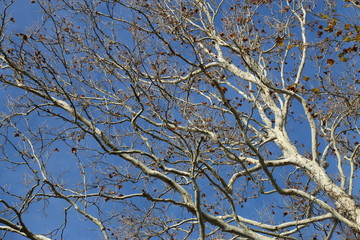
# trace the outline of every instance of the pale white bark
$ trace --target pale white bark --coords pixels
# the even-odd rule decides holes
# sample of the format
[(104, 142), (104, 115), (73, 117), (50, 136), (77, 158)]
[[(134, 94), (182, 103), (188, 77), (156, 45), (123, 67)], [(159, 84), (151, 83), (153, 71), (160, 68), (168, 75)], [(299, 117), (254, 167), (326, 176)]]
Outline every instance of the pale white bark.
[(24, 237), (28, 237), (29, 239), (38, 240), (51, 240), (51, 238), (48, 238), (44, 236), (36, 234), (31, 236), (32, 237), (27, 236), (26, 234), (19, 230), (12, 228), (8, 226), (0, 226), (0, 230), (12, 232), (16, 233), (23, 236)]
[[(227, 36), (218, 19), (225, 1), (197, 1), (196, 4), (166, 0), (150, 6), (143, 3), (120, 2), (140, 16), (130, 21), (114, 16), (109, 12), (103, 12), (75, 4), (72, 11), (89, 16), (91, 29), (82, 37), (89, 40), (89, 44), (76, 34), (65, 31), (73, 39), (76, 50), (87, 56), (86, 60), (95, 65), (105, 79), (88, 79), (67, 64), (67, 49), (60, 24), (56, 34), (60, 50), (49, 44), (49, 48), (64, 65), (48, 66), (50, 74), (37, 75), (37, 70), (32, 71), (13, 60), (11, 55), (4, 49), (0, 49), (0, 68), (13, 71), (15, 79), (8, 78), (0, 79), (3, 83), (35, 96), (33, 111), (46, 109), (46, 113), (61, 111), (61, 119), (81, 131), (98, 144), (99, 152), (116, 157), (141, 171), (142, 176), (164, 183), (163, 195), (156, 196), (146, 191), (118, 196), (114, 193), (88, 193), (86, 172), (81, 168), (83, 191), (74, 190), (53, 182), (31, 138), (21, 134), (35, 164), (34, 175), (50, 186), (52, 192), (43, 196), (60, 198), (69, 203), (77, 212), (97, 225), (105, 239), (110, 239), (105, 223), (98, 217), (86, 211), (87, 199), (96, 197), (121, 201), (137, 197), (154, 203), (165, 203), (182, 208), (192, 214), (191, 218), (164, 226), (160, 233), (165, 233), (189, 223), (196, 225), (201, 239), (206, 239), (209, 225), (215, 226), (214, 232), (219, 230), (249, 239), (275, 239), (281, 237), (290, 237), (308, 225), (334, 219), (333, 227), (326, 238), (330, 239), (340, 221), (360, 233), (360, 210), (354, 199), (354, 181), (359, 145), (350, 154), (344, 153), (338, 137), (348, 112), (332, 118), (332, 125), (323, 128), (325, 146), (321, 158), (318, 152), (320, 134), (318, 121), (309, 107), (308, 95), (296, 90), (302, 83), (312, 45), (307, 34), (309, 9), (300, 1), (273, 4), (284, 4), (291, 14), (286, 20), (274, 18), (281, 26), (263, 43), (259, 33), (250, 31), (255, 23), (250, 12), (262, 7), (261, 2), (245, 10), (238, 17), (249, 17), (246, 21), (237, 25), (238, 33), (249, 34), (259, 46), (253, 54), (241, 36), (231, 37)], [(285, 199), (299, 199), (310, 205), (301, 218), (283, 223), (271, 224), (243, 217), (237, 206), (241, 193), (236, 192), (238, 181), (256, 185), (260, 195), (269, 196), (274, 194)], [(120, 53), (113, 54), (108, 48), (117, 47), (117, 40), (101, 29), (99, 15), (111, 22), (125, 24), (139, 48), (140, 56)], [(295, 141), (288, 127), (294, 102), (299, 105), (299, 116), (303, 114), (307, 129), (310, 133), (309, 145), (312, 153), (306, 156)], [(226, 206), (222, 216), (205, 210), (200, 182), (206, 180), (217, 192)], [(293, 44), (289, 41), (286, 49), (281, 49), (278, 42), (270, 41), (279, 34), (292, 40), (290, 26), (296, 26), (299, 34), (297, 45), (299, 56), (294, 61), (295, 69), (292, 77), (287, 78), (286, 67)], [(294, 188), (272, 170), (282, 167), (303, 171), (307, 181), (316, 186), (316, 190), (308, 191), (305, 182)], [(331, 148), (334, 149), (340, 183), (333, 180), (322, 164), (331, 159)], [(26, 52), (19, 52), (27, 59), (36, 58), (31, 51), (37, 50), (34, 42)], [(279, 61), (279, 79), (269, 67), (271, 61)], [(169, 163), (163, 152), (177, 152), (177, 160)], [(217, 168), (222, 165), (234, 166), (234, 171), (226, 175)], [(25, 234), (10, 222), (2, 230)], [(124, 87), (128, 91), (121, 96), (114, 81), (125, 82)], [(123, 121), (130, 130), (118, 135), (114, 133)], [(158, 65), (163, 65), (166, 71), (164, 75), (156, 72)], [(145, 44), (142, 33), (155, 41)], [(135, 143), (123, 144), (123, 140), (132, 137)], [(189, 47), (191, 55), (181, 49), (182, 44)], [(47, 77), (53, 74), (58, 82), (54, 84)], [(324, 193), (331, 202), (326, 202), (319, 192)], [(350, 171), (348, 177), (345, 165), (349, 161)], [(244, 106), (236, 105), (235, 96)], [(170, 65), (175, 58), (179, 66)], [(184, 228), (189, 236), (195, 232)], [(313, 206), (320, 211), (314, 216)], [(193, 7), (194, 12), (188, 13), (189, 6)], [(43, 236), (33, 234), (35, 240)], [(15, 115), (5, 118), (4, 122), (8, 121)], [(106, 115), (99, 117), (100, 121), (95, 121), (97, 115)], [(91, 49), (95, 46), (100, 47), (99, 51)], [(172, 147), (162, 149), (162, 144)], [(79, 203), (79, 199), (84, 201), (84, 207)], [(174, 120), (180, 114), (181, 121)], [(268, 50), (262, 49), (262, 42)], [(12, 125), (12, 129), (21, 130)]]

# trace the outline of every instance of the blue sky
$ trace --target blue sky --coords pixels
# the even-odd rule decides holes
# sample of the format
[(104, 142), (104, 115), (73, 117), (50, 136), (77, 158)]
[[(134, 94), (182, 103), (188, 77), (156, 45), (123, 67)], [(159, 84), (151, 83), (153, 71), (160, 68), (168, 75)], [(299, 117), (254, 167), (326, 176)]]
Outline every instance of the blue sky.
[[(87, 153), (83, 152), (79, 149), (77, 154), (72, 153), (72, 141), (64, 141), (59, 141), (51, 146), (52, 149), (57, 149), (60, 151), (52, 151), (49, 149), (43, 152), (52, 152), (49, 155), (43, 154), (44, 159), (48, 158), (48, 167), (53, 174), (58, 178), (62, 178), (64, 182), (74, 187), (81, 179), (81, 175), (78, 168), (81, 161), (85, 165), (90, 165), (92, 161), (92, 152)], [(44, 203), (41, 201), (32, 205), (24, 218), (25, 222), (28, 223), (29, 229), (38, 234), (46, 233), (47, 231), (55, 226), (59, 226), (63, 221), (63, 213), (68, 204), (63, 201), (55, 200), (51, 200), (46, 208), (45, 212), (43, 212)], [(9, 11), (15, 22), (8, 25), (12, 27), (7, 31), (13, 34), (26, 32), (27, 27), (37, 23), (41, 18), (37, 4), (32, 4), (31, 1), (17, 0)], [(64, 239), (97, 239), (101, 237), (100, 233), (97, 228), (93, 223), (85, 220), (71, 208), (68, 215), (69, 216), (66, 229), (64, 233)], [(18, 169), (4, 171), (0, 176), (0, 185), (6, 184), (14, 193), (20, 193), (24, 192), (22, 185), (23, 178), (27, 177), (27, 169), (19, 168), (24, 170), (23, 172)], [(306, 144), (310, 133), (306, 127), (302, 128), (300, 123), (293, 121), (289, 126), (290, 135), (293, 140), (299, 141), (299, 145), (304, 142), (304, 149), (309, 148)], [(249, 199), (247, 203), (247, 209), (242, 209), (239, 204), (239, 212), (244, 213), (244, 217), (255, 218), (259, 218), (259, 213), (253, 209), (260, 209), (267, 204), (268, 198), (262, 197), (256, 200)], [(105, 163), (100, 165), (100, 168), (106, 168), (106, 163), (124, 164), (124, 161), (119, 161), (115, 158), (110, 157), (101, 160)], [(20, 95), (24, 93), (8, 88), (6, 89), (2, 88), (0, 92), (3, 95), (7, 94), (11, 96)], [(101, 202), (101, 210), (106, 211), (110, 211), (116, 202)], [(212, 187), (204, 180), (208, 186), (202, 186), (210, 197), (213, 201), (216, 197), (215, 193), (211, 191)], [(44, 126), (61, 126), (60, 122), (49, 118), (44, 124)], [(34, 113), (34, 118), (30, 120), (29, 124), (35, 129), (41, 124)], [(95, 175), (91, 173), (91, 166), (86, 170), (90, 181), (96, 182)], [(10, 133), (10, 138), (15, 141), (18, 142), (19, 146), (23, 144), (21, 138), (14, 137), (14, 133)], [(8, 234), (6, 239), (23, 239), (18, 235), (12, 234)], [(87, 138), (83, 140), (90, 147), (95, 146), (94, 141)], [(134, 191), (130, 185), (124, 185), (121, 191)], [(9, 154), (15, 156), (14, 151), (10, 148), (6, 149)], [(315, 81), (308, 83), (316, 87), (319, 83)], [(309, 66), (308, 74), (314, 74), (313, 70)], [(90, 207), (88, 211), (96, 213), (96, 209)], [(2, 111), (6, 110), (2, 102), (0, 106)], [(280, 198), (275, 198), (273, 202), (284, 200)], [(25, 123), (19, 120), (19, 128)], [(300, 107), (295, 105), (294, 112)], [(5, 168), (1, 161), (0, 167)], [(247, 187), (251, 191), (251, 184)], [(295, 116), (300, 117), (302, 112)], [(112, 177), (106, 181), (111, 182)], [(12, 200), (9, 198), (7, 199), (2, 196), (5, 200)], [(134, 203), (139, 203), (135, 198)], [(281, 212), (278, 212), (279, 216), (281, 216)], [(279, 171), (279, 175), (283, 174)]]
[[(49, 233), (48, 231), (60, 226), (63, 222), (64, 209), (70, 205), (61, 200), (52, 199), (44, 211), (44, 203), (40, 202), (31, 205), (27, 214), (25, 214), (23, 220), (28, 226), (30, 230), (37, 234)], [(15, 2), (10, 8), (8, 12), (8, 19), (13, 18), (14, 23), (10, 23), (7, 30), (13, 34), (20, 33), (26, 33), (29, 28), (41, 22), (42, 16), (39, 14), (40, 10), (37, 4), (33, 3), (29, 0), (15, 0)], [(70, 208), (68, 215), (66, 231), (64, 233), (64, 239), (95, 239), (92, 229), (96, 229), (96, 226), (91, 223), (89, 224), (80, 216)], [(75, 181), (76, 174), (70, 172), (78, 167), (73, 157), (69, 154), (70, 150), (66, 151), (64, 145), (58, 144), (58, 148), (63, 150), (57, 154), (54, 154), (50, 162), (49, 169), (59, 173), (64, 172), (69, 181)], [(27, 172), (26, 168), (19, 168), (16, 170), (6, 170), (8, 168), (0, 161), (0, 167), (5, 170), (0, 174), (0, 185), (7, 188), (14, 194), (23, 194), (23, 179), (26, 178)], [(0, 92), (2, 96), (8, 95), (12, 96), (22, 94), (10, 88), (5, 89), (1, 87)], [(16, 240), (27, 239), (17, 234), (8, 233), (4, 239)], [(7, 111), (3, 104), (12, 101), (11, 98), (3, 98), (0, 104), (1, 111)], [(11, 201), (10, 198), (2, 195), (2, 199)], [(0, 9), (4, 8), (4, 3), (0, 1)], [(5, 206), (1, 205), (0, 210)], [(34, 119), (34, 123), (38, 120)]]

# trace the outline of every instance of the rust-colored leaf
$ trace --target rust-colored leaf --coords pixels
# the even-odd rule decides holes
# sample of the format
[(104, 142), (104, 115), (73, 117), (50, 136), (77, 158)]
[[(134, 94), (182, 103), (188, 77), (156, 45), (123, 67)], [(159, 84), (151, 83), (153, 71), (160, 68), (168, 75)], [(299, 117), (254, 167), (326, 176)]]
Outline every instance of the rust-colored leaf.
[(320, 92), (320, 89), (318, 88), (314, 88), (310, 90), (312, 91), (312, 92), (316, 94)]
[(77, 148), (74, 148), (74, 146), (71, 150), (71, 151), (74, 155), (77, 151)]
[(279, 36), (275, 38), (275, 41), (277, 45), (282, 46), (284, 45), (284, 38)]
[(335, 62), (335, 60), (331, 59), (327, 59), (327, 65), (332, 66)]

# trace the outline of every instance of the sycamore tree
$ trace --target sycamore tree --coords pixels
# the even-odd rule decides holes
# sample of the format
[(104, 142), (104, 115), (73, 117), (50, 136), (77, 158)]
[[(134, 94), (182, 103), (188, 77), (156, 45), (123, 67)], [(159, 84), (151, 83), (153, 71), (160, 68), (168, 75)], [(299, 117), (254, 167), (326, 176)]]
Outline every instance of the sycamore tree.
[(32, 20), (20, 33), (17, 23), (17, 1), (1, 0), (0, 50), (1, 111), (0, 120), (0, 239), (76, 239), (76, 232), (88, 232), (85, 239), (360, 239), (360, 184), (359, 57), (360, 27), (358, 23), (359, 1), (269, 0), (83, 0), (32, 0), (28, 4), (35, 7)]

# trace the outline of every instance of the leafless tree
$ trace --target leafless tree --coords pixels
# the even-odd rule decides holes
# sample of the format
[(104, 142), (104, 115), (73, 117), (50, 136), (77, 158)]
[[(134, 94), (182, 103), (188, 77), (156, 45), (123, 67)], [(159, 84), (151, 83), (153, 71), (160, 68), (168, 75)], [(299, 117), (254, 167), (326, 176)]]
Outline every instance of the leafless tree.
[[(266, 0), (162, 0), (87, 0), (31, 1), (37, 10), (34, 14), (35, 21), (22, 32), (17, 31), (14, 1), (2, 0), (0, 58), (2, 92), (1, 119), (1, 145), (0, 228), (3, 239), (14, 233), (33, 239), (66, 239), (71, 219), (75, 219), (87, 229), (96, 229), (96, 239), (271, 239), (360, 239), (359, 175), (359, 50), (358, 1)], [(53, 213), (61, 220), (50, 224), (48, 218)], [(50, 226), (39, 231), (34, 229), (35, 218), (38, 225)], [(60, 206), (61, 211), (50, 210), (56, 205)]]

